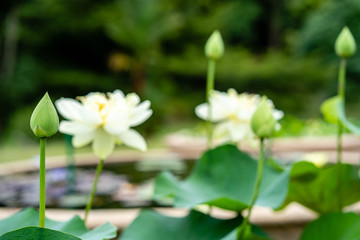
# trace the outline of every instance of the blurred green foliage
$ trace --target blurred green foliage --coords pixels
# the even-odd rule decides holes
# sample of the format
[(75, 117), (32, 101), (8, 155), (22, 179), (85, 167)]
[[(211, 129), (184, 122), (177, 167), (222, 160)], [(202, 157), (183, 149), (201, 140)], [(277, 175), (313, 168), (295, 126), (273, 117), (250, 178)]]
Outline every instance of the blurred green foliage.
[[(334, 41), (344, 26), (348, 26), (354, 37), (358, 48), (360, 47), (360, 31), (358, 18), (360, 10), (360, 2), (355, 0), (345, 0), (341, 1), (328, 1), (310, 14), (306, 20), (303, 27), (298, 35), (298, 41), (294, 51), (300, 56), (315, 55), (320, 56), (329, 64), (338, 62), (338, 58), (334, 53)], [(349, 80), (347, 92), (349, 97), (349, 100), (356, 101), (360, 100), (357, 89), (359, 87), (357, 81), (360, 76), (360, 55), (358, 51), (348, 61), (348, 78)], [(333, 88), (332, 92), (335, 93), (336, 88)]]
[(305, 136), (317, 136), (336, 135), (337, 130), (334, 124), (331, 124), (321, 119), (309, 119), (305, 120), (301, 119), (293, 115), (285, 115), (283, 119), (280, 120), (281, 128), (280, 130), (276, 132), (276, 137), (282, 137)]
[[(319, 116), (319, 103), (336, 92), (336, 78), (337, 60), (333, 50), (334, 41), (343, 26), (348, 24), (356, 39), (360, 39), (360, 28), (356, 17), (360, 9), (359, 1), (352, 0), (337, 1), (333, 0), (212, 0), (191, 1), (187, 0), (106, 0), (102, 1), (88, 0), (2, 0), (0, 7), (0, 135), (22, 122), (27, 123), (26, 109), (33, 107), (46, 90), (55, 100), (61, 97), (75, 97), (93, 91), (112, 91), (118, 88), (126, 92), (136, 91), (142, 98), (151, 100), (155, 115), (141, 128), (148, 133), (156, 132), (165, 124), (195, 120), (194, 107), (205, 100), (205, 77), (207, 64), (204, 55), (204, 44), (213, 30), (219, 29), (225, 41), (225, 56), (218, 64), (215, 88), (221, 90), (232, 87), (241, 92), (245, 91), (268, 95), (279, 109), (300, 117)], [(358, 84), (355, 80), (360, 74), (358, 54), (349, 61), (349, 100), (355, 103)]]

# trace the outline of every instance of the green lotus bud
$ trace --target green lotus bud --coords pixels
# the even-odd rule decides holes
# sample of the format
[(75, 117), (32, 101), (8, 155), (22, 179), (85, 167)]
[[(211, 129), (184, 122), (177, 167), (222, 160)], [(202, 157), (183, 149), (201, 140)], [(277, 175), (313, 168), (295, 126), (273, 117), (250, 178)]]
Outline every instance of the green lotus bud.
[(276, 121), (273, 115), (273, 107), (267, 102), (267, 98), (263, 98), (261, 102), (256, 110), (253, 115), (251, 121), (251, 126), (254, 133), (260, 138), (267, 138), (271, 137), (275, 130), (276, 126)]
[(348, 27), (344, 27), (339, 35), (336, 40), (335, 45), (335, 49), (336, 53), (339, 57), (346, 58), (350, 57), (355, 53), (356, 49), (356, 44), (353, 36), (350, 31)]
[(224, 45), (220, 32), (217, 30), (213, 32), (206, 43), (205, 48), (205, 54), (209, 59), (216, 60), (220, 59), (223, 56), (224, 52)]
[(30, 122), (30, 126), (35, 135), (39, 138), (47, 138), (52, 136), (57, 132), (59, 125), (59, 120), (58, 115), (54, 106), (47, 92), (37, 105), (34, 110), (31, 117)]

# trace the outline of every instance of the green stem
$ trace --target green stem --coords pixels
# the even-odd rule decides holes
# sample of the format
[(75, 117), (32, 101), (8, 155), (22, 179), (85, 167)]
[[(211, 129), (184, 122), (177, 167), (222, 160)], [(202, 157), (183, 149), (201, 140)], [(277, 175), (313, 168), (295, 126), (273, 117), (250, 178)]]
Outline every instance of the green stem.
[(216, 69), (216, 61), (211, 59), (208, 62), (207, 80), (206, 91), (206, 99), (209, 104), (210, 95), (212, 90), (214, 90), (215, 71)]
[(342, 196), (342, 135), (343, 129), (341, 124), (339, 120), (337, 136), (337, 166), (338, 184), (338, 211), (341, 212), (342, 212), (343, 205)]
[(76, 172), (74, 154), (74, 148), (72, 144), (72, 136), (70, 135), (65, 134), (64, 136), (65, 140), (66, 155), (67, 163), (67, 173), (66, 180), (67, 190), (70, 194), (71, 193), (75, 192), (76, 178)]
[(101, 172), (103, 167), (104, 159), (100, 159), (100, 161), (98, 165), (97, 166), (95, 177), (92, 188), (88, 201), (87, 206), (86, 204), (86, 209), (84, 219), (84, 223), (86, 223), (88, 216), (90, 209), (91, 211), (93, 199), (95, 194), (99, 178)]
[(40, 186), (40, 195), (39, 200), (40, 198), (39, 207), (39, 227), (45, 228), (45, 218), (46, 198), (46, 186), (45, 179), (46, 181), (45, 173), (46, 175), (45, 162), (46, 140), (46, 138), (41, 138), (40, 141), (40, 170), (39, 174)]
[[(342, 192), (342, 141), (343, 127), (340, 121), (338, 121), (337, 142), (337, 155), (338, 187), (338, 211), (341, 212), (343, 207)], [(346, 59), (342, 58), (340, 63), (338, 79), (338, 95), (345, 103), (345, 97), (346, 75)]]
[(211, 213), (213, 209), (212, 205), (208, 205), (209, 209), (208, 207), (208, 215), (211, 215)]
[(340, 96), (342, 98), (346, 97), (345, 96), (346, 77), (346, 59), (342, 58), (340, 62), (339, 70), (338, 81), (338, 96)]
[(252, 197), (251, 202), (249, 207), (247, 216), (246, 216), (241, 225), (239, 234), (238, 239), (239, 240), (243, 240), (244, 238), (245, 229), (247, 225), (248, 224), (252, 209), (259, 194), (260, 187), (263, 173), (264, 157), (264, 138), (260, 138), (260, 148), (258, 166), (257, 171), (257, 175), (255, 184), (254, 193)]
[(211, 121), (210, 119), (212, 114), (210, 104), (210, 95), (211, 93), (214, 89), (215, 75), (216, 65), (216, 61), (212, 59), (209, 59), (208, 65), (207, 76), (206, 95), (206, 100), (208, 104), (208, 111), (207, 130), (207, 144), (208, 148), (211, 148), (212, 144), (212, 128)]

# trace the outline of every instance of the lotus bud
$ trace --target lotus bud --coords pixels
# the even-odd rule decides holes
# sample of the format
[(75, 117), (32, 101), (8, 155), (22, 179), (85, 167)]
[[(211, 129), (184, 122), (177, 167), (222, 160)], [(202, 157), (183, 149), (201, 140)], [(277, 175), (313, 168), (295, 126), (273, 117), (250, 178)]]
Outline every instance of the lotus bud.
[(257, 109), (254, 113), (251, 120), (251, 125), (252, 129), (256, 136), (260, 138), (267, 138), (271, 137), (274, 132), (276, 128), (276, 121), (274, 117), (273, 111), (273, 107), (267, 102), (267, 98), (263, 98)]
[(47, 138), (53, 136), (58, 130), (59, 124), (59, 120), (58, 115), (54, 106), (47, 92), (37, 105), (34, 110), (31, 117), (30, 122), (30, 126), (35, 135), (39, 138)]
[(336, 40), (335, 44), (335, 48), (336, 54), (340, 57), (344, 58), (348, 58), (352, 56), (355, 53), (356, 49), (356, 44), (353, 36), (350, 31), (348, 27), (344, 27), (339, 35)]
[(213, 32), (206, 43), (205, 48), (205, 54), (207, 58), (214, 60), (219, 60), (224, 54), (224, 45), (220, 32), (217, 30)]

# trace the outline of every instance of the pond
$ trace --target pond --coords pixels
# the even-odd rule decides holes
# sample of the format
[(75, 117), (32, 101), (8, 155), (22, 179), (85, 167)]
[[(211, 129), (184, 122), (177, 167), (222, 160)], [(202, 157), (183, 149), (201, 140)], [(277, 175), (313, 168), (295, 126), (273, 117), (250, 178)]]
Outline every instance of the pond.
[[(93, 204), (93, 208), (127, 208), (150, 207), (156, 207), (169, 206), (165, 203), (160, 203), (152, 200), (153, 184), (155, 178), (160, 171), (167, 170), (172, 172), (180, 179), (185, 178), (193, 168), (195, 161), (170, 158), (168, 159), (144, 159), (137, 161), (114, 163), (105, 164), (99, 179), (96, 196)], [(46, 195), (47, 207), (54, 208), (84, 208), (86, 204), (88, 196), (92, 186), (96, 166), (70, 167), (52, 169), (47, 171), (46, 176), (47, 180)], [(17, 173), (0, 177), (0, 206), (13, 207), (38, 207), (39, 199), (39, 172), (29, 171), (22, 173)]]

